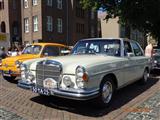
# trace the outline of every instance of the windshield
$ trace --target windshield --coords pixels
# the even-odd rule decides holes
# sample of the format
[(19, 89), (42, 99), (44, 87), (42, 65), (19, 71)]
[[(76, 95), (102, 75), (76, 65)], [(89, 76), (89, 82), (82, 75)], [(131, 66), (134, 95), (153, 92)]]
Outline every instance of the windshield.
[(111, 56), (120, 56), (120, 40), (114, 39), (110, 40), (85, 40), (79, 41), (76, 45), (72, 50), (71, 54), (75, 54), (73, 55), (80, 54), (103, 54)]
[(42, 47), (39, 45), (29, 45), (31, 46), (27, 46), (23, 51), (22, 54), (39, 54), (41, 50)]

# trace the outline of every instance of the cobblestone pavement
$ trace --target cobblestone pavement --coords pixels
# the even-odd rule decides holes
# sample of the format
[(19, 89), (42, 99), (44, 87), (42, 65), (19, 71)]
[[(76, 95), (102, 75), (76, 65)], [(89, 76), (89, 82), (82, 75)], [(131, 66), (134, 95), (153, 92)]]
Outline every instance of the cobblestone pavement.
[(5, 118), (13, 116), (15, 120), (19, 119), (34, 120), (87, 120), (123, 120), (131, 120), (136, 118), (136, 120), (141, 120), (145, 118), (145, 120), (150, 119), (148, 118), (155, 119), (160, 116), (157, 111), (160, 104), (159, 98), (160, 90), (160, 77), (153, 76), (153, 78), (150, 78), (147, 85), (142, 86), (137, 83), (128, 86), (116, 92), (111, 104), (108, 108), (102, 109), (95, 108), (94, 105), (89, 102), (91, 101), (77, 101), (59, 98), (53, 97), (47, 97), (39, 96), (36, 94), (24, 89), (18, 88), (16, 82), (11, 82), (4, 80), (0, 77), (0, 114), (0, 120)]
[(126, 120), (160, 120), (160, 91), (156, 93), (155, 94), (155, 95), (151, 97), (143, 103), (136, 108), (132, 109), (129, 109), (132, 111), (123, 119)]
[(6, 109), (0, 108), (0, 120), (25, 120), (23, 118), (17, 115), (16, 114), (9, 111), (4, 110)]

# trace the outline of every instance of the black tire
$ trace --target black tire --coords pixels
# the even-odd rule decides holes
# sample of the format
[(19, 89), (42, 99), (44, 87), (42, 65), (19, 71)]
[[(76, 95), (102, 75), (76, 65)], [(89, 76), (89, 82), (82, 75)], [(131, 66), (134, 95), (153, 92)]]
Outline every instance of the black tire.
[[(100, 108), (104, 108), (108, 106), (109, 106), (110, 102), (111, 103), (113, 95), (115, 89), (115, 85), (114, 82), (111, 77), (106, 77), (102, 82), (100, 86), (100, 94), (97, 98), (96, 97), (94, 101), (96, 104), (95, 103), (96, 107)], [(106, 87), (110, 88), (108, 90), (110, 91), (105, 91), (108, 89)], [(107, 93), (104, 93), (105, 92)]]
[(142, 77), (140, 80), (140, 83), (143, 85), (147, 83), (148, 81), (149, 74), (149, 70), (145, 69)]
[(12, 76), (13, 77), (3, 76), (4, 79), (8, 81), (12, 81), (15, 80), (16, 77)]

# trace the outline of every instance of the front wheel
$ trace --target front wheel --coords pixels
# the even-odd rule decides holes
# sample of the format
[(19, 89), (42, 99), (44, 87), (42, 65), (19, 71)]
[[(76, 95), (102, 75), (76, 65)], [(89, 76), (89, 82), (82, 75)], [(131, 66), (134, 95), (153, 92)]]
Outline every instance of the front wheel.
[(103, 108), (108, 106), (110, 103), (111, 102), (115, 87), (115, 85), (112, 79), (111, 78), (107, 78), (103, 81), (102, 82), (100, 86), (100, 94), (97, 99), (96, 97), (95, 99), (96, 105), (99, 105), (97, 107)]

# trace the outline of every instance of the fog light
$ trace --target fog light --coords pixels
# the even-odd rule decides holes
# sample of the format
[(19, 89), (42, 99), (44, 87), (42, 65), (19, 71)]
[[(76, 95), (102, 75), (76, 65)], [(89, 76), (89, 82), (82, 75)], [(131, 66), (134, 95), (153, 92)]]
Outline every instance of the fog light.
[(73, 86), (74, 83), (72, 82), (70, 77), (69, 76), (65, 76), (63, 79), (63, 82), (66, 87), (70, 87)]

